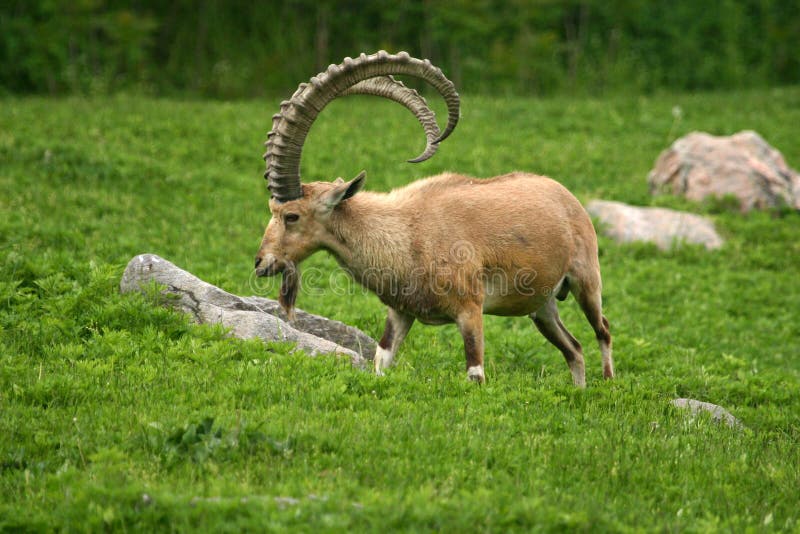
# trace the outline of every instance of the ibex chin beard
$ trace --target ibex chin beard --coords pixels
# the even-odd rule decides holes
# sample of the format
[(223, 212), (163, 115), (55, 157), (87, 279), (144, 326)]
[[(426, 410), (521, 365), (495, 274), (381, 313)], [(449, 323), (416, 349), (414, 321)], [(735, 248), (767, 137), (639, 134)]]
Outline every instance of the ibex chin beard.
[(282, 282), (279, 295), (279, 303), (286, 314), (289, 321), (294, 320), (295, 316), (294, 307), (299, 288), (300, 278), (300, 274), (299, 270), (294, 262), (285, 262), (282, 272)]

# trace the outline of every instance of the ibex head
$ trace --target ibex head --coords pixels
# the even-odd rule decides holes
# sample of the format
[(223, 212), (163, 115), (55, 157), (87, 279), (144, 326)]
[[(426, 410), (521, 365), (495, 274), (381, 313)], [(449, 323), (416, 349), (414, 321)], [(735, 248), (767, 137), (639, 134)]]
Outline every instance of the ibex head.
[(274, 198), (269, 201), (272, 217), (266, 229), (256, 260), (256, 271), (259, 276), (270, 276), (283, 272), (290, 264), (297, 264), (330, 242), (328, 220), (333, 210), (342, 202), (354, 195), (363, 185), (366, 174), (363, 172), (350, 182), (345, 182), (341, 179), (331, 182), (316, 182), (302, 185), (303, 197), (285, 202), (281, 202)]
[[(396, 101), (412, 111), (424, 128), (427, 139), (426, 151), (409, 162), (422, 162), (434, 154), (440, 142), (452, 132), (459, 120), (459, 97), (452, 83), (430, 61), (413, 58), (403, 51), (395, 56), (382, 51), (369, 56), (363, 54), (357, 59), (346, 58), (341, 65), (333, 65), (297, 88), (291, 99), (281, 103), (279, 113), (273, 116), (273, 124), (266, 143), (266, 177), (271, 194), (270, 209), (272, 215), (255, 261), (258, 276), (284, 275), (281, 291), (281, 303), (291, 317), (298, 282), (297, 265), (316, 250), (327, 247), (332, 238), (328, 222), (334, 210), (361, 189), (365, 179), (364, 171), (351, 181), (317, 182), (302, 185), (299, 170), (303, 143), (317, 115), (330, 101), (342, 95), (366, 94), (384, 97)], [(448, 108), (448, 124), (443, 132), (439, 130), (433, 112), (418, 93), (394, 79), (391, 75), (410, 75), (430, 83), (444, 98)]]

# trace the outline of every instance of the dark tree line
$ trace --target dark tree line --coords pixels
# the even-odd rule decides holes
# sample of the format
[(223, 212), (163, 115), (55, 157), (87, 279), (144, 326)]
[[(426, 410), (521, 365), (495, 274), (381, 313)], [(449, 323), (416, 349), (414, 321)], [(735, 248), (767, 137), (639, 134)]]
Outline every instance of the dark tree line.
[(5, 0), (0, 3), (0, 89), (9, 92), (53, 94), (139, 90), (155, 94), (185, 93), (221, 97), (234, 97), (286, 92), (328, 64), (362, 52), (405, 50), (439, 64), (464, 92), (500, 92), (523, 94), (629, 92), (728, 88), (798, 83), (800, 76), (800, 3), (796, 0), (403, 0), (292, 0), (256, 2), (249, 0)]

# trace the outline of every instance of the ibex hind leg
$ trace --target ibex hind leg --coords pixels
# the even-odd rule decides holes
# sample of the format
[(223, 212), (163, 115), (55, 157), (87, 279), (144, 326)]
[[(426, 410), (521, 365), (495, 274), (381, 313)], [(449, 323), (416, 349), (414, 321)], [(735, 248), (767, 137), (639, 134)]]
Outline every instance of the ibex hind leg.
[(614, 367), (612, 353), (612, 341), (608, 321), (602, 312), (601, 282), (598, 270), (581, 280), (574, 278), (570, 278), (570, 289), (595, 333), (596, 338), (599, 344), (602, 356), (603, 375), (607, 380), (614, 377)]
[(575, 337), (564, 326), (560, 319), (555, 299), (551, 297), (543, 307), (531, 315), (534, 324), (544, 337), (561, 351), (570, 369), (574, 384), (579, 387), (585, 387), (585, 364), (581, 345)]

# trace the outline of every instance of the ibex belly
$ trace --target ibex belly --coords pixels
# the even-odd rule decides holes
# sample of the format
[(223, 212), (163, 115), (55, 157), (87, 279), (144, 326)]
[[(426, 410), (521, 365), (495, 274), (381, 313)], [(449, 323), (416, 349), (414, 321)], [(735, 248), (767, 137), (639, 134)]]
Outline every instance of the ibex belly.
[(540, 309), (559, 288), (564, 277), (538, 280), (535, 272), (520, 270), (512, 275), (487, 277), (484, 284), (483, 311), (486, 314), (504, 316), (517, 316), (528, 315)]

